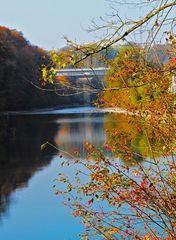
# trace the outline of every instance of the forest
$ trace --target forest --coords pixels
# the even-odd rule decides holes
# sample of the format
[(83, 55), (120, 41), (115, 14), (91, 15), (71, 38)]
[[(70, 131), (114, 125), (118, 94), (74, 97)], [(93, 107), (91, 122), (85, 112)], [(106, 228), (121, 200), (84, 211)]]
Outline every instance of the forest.
[(0, 29), (0, 103), (0, 111), (10, 111), (29, 110), (45, 108), (61, 107), (66, 106), (75, 105), (79, 105), (83, 104), (83, 99), (81, 95), (69, 98), (64, 98), (55, 93), (55, 86), (51, 84), (47, 84), (47, 86), (43, 86), (41, 79), (41, 69), (43, 64), (48, 65), (50, 58), (49, 53), (41, 48), (31, 45), (29, 41), (25, 39), (22, 33), (15, 30), (11, 30), (6, 27), (1, 26)]
[[(84, 92), (79, 89), (73, 92), (72, 85), (76, 85), (77, 88), (79, 84), (75, 83), (78, 79), (69, 79), (71, 88), (66, 84), (60, 83), (60, 79), (53, 84), (48, 82), (48, 75), (47, 78), (47, 82), (43, 81), (42, 74), (43, 66), (50, 66), (51, 61), (56, 57), (55, 53), (47, 51), (37, 46), (32, 45), (23, 35), (23, 33), (16, 30), (11, 30), (7, 27), (1, 26), (0, 29), (0, 102), (1, 100), (0, 111), (38, 110), (36, 109), (73, 106), (78, 106), (91, 104), (96, 97), (96, 93), (91, 93), (88, 99), (86, 99)], [(111, 60), (115, 59), (120, 51), (124, 48), (129, 48), (129, 43), (128, 45), (116, 45), (84, 60), (77, 67), (83, 68), (94, 67), (92, 68), (103, 67), (108, 67)], [(149, 53), (149, 57), (155, 62), (159, 60), (162, 62), (167, 62), (169, 56), (171, 51), (170, 47), (166, 45), (154, 45)], [(64, 54), (67, 55), (69, 51), (72, 51), (72, 47), (69, 45), (59, 50), (58, 56), (63, 58)], [(98, 84), (98, 78), (95, 77), (92, 82), (97, 89)], [(74, 64), (69, 63), (64, 66), (66, 68), (73, 68)], [(54, 65), (56, 69), (60, 66)], [(131, 42), (130, 45), (134, 45)]]

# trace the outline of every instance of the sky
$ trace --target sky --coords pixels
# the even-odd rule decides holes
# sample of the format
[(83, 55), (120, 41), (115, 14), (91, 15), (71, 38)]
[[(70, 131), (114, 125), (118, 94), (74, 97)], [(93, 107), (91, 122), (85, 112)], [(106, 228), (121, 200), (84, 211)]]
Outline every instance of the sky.
[(63, 36), (66, 36), (72, 40), (76, 40), (77, 42), (82, 43), (91, 42), (95, 40), (95, 34), (90, 34), (86, 32), (86, 30), (90, 24), (92, 19), (98, 19), (99, 16), (104, 16), (108, 12), (109, 6), (108, 2), (105, 0), (0, 0), (0, 25), (8, 27), (23, 32), (24, 36), (33, 44), (41, 47), (48, 50), (60, 48), (67, 44), (66, 43)]
[[(107, 18), (107, 14), (111, 13), (112, 11), (109, 0), (0, 0), (0, 25), (8, 27), (11, 29), (15, 29), (22, 32), (25, 38), (30, 41), (31, 44), (41, 47), (47, 50), (58, 49), (66, 45), (66, 41), (64, 40), (64, 36), (68, 37), (70, 40), (75, 41), (79, 44), (83, 44), (93, 42), (97, 40), (97, 33), (93, 33), (91, 34), (86, 31), (91, 24), (93, 18), (96, 22), (100, 22), (99, 16)], [(145, 16), (147, 8), (147, 4), (144, 10), (133, 7), (133, 9), (126, 5), (120, 4), (117, 8), (121, 17), (127, 19), (131, 18), (136, 20), (139, 17)], [(141, 41), (142, 38), (138, 36), (130, 40)], [(144, 40), (145, 38), (145, 32), (144, 34)], [(137, 1), (141, 0), (134, 0)]]

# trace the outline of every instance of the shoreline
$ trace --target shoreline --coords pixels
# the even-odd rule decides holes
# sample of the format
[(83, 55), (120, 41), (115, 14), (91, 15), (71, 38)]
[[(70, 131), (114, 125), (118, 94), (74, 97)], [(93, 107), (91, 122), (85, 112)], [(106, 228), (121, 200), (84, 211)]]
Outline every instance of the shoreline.
[(51, 113), (49, 112), (60, 110), (73, 108), (73, 109), (77, 108), (86, 107), (93, 107), (90, 105), (81, 105), (77, 106), (70, 105), (66, 106), (56, 107), (40, 108), (24, 110), (14, 110), (0, 111), (0, 116), (15, 115), (29, 115), (45, 112)]
[[(57, 107), (51, 108), (35, 109), (29, 110), (11, 111), (6, 111), (0, 112), (0, 117), (3, 116), (13, 116), (32, 115), (40, 115), (58, 114), (85, 113), (116, 113), (130, 115), (139, 115), (139, 113), (138, 112), (134, 113), (124, 109), (116, 108), (98, 108), (94, 106), (88, 105), (84, 105), (74, 106), (68, 105), (70, 106)], [(172, 117), (176, 118), (176, 113), (173, 113)], [(147, 116), (150, 117), (150, 114)]]

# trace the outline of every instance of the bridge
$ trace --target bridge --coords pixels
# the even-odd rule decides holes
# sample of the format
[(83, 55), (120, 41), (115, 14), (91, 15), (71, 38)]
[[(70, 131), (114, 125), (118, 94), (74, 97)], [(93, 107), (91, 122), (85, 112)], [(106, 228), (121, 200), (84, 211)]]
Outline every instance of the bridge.
[(56, 70), (56, 72), (57, 76), (74, 77), (89, 77), (100, 76), (104, 77), (106, 73), (109, 69), (110, 68), (106, 68), (100, 67), (102, 68), (84, 68), (80, 69), (82, 68), (72, 69), (62, 69)]
[[(84, 78), (88, 78), (93, 77), (100, 76), (104, 77), (107, 72), (110, 69), (108, 68), (101, 67), (99, 68), (85, 68), (65, 69), (56, 69), (56, 75), (58, 76), (73, 77)], [(176, 92), (176, 78), (174, 75), (172, 78), (172, 82), (170, 87), (170, 91), (175, 92)]]

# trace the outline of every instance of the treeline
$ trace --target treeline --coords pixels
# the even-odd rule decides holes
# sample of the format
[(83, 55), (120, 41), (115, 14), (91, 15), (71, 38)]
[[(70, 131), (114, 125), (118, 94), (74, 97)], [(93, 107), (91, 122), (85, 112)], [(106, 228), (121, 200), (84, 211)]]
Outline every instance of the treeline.
[[(49, 53), (41, 48), (32, 45), (24, 38), (22, 33), (15, 30), (11, 30), (6, 27), (0, 26), (0, 111), (8, 111), (29, 110), (43, 108), (74, 106), (88, 104), (95, 98), (95, 94), (90, 96), (86, 97), (85, 93), (78, 93), (71, 88), (65, 87), (64, 85), (54, 84), (48, 84), (43, 85), (44, 83), (41, 79), (41, 71), (43, 63), (46, 66), (50, 61), (53, 55)], [(84, 60), (78, 67), (108, 67), (108, 61), (116, 58), (120, 50), (126, 47), (125, 45), (116, 45), (95, 55)], [(154, 63), (159, 61), (166, 62), (170, 54), (171, 50), (167, 45), (156, 45), (149, 50), (148, 57), (153, 59)], [(68, 53), (71, 47), (69, 46), (62, 49), (60, 49), (61, 57)], [(96, 76), (93, 80), (96, 87), (98, 86), (98, 79)], [(68, 79), (71, 83), (75, 81), (77, 85), (77, 79)], [(70, 65), (65, 65), (66, 68), (71, 68), (76, 66)], [(61, 91), (54, 91), (60, 87)], [(66, 96), (62, 96), (63, 92)], [(77, 54), (74, 51), (73, 54)]]
[[(144, 49), (144, 46), (141, 45), (133, 42), (126, 44), (117, 44), (99, 52), (99, 53), (89, 56), (77, 64), (76, 66), (80, 68), (88, 68), (92, 67), (95, 68), (104, 67), (108, 67), (110, 62), (117, 58), (119, 53), (120, 52), (124, 49), (130, 48), (133, 49), (139, 48), (140, 49)], [(73, 64), (72, 64), (68, 56), (72, 56), (75, 61), (80, 57), (80, 58), (84, 56), (84, 54), (92, 49), (96, 49), (96, 45), (94, 44), (90, 44), (81, 46), (79, 50), (78, 51), (76, 47), (68, 46), (62, 48), (57, 52), (58, 56), (56, 56), (54, 52), (54, 54), (52, 58), (53, 62), (56, 62), (55, 67), (59, 68), (64, 66), (60, 66), (60, 61), (65, 60), (64, 67), (65, 68), (75, 68), (74, 62)], [(172, 56), (173, 54), (173, 46), (172, 46), (168, 44), (155, 44), (151, 46), (148, 46), (150, 47), (145, 46), (147, 59), (155, 65), (156, 64), (160, 64), (167, 63)], [(57, 67), (57, 62), (59, 63)]]
[(41, 69), (43, 64), (47, 65), (50, 58), (48, 53), (44, 50), (36, 46), (31, 45), (28, 41), (24, 38), (22, 33), (15, 30), (11, 30), (5, 27), (0, 26), (0, 111), (10, 111), (25, 110), (43, 108), (66, 106), (76, 104), (83, 104), (82, 98), (77, 96), (72, 98), (64, 98), (56, 94), (54, 90), (55, 86), (52, 85), (42, 86), (41, 75)]

